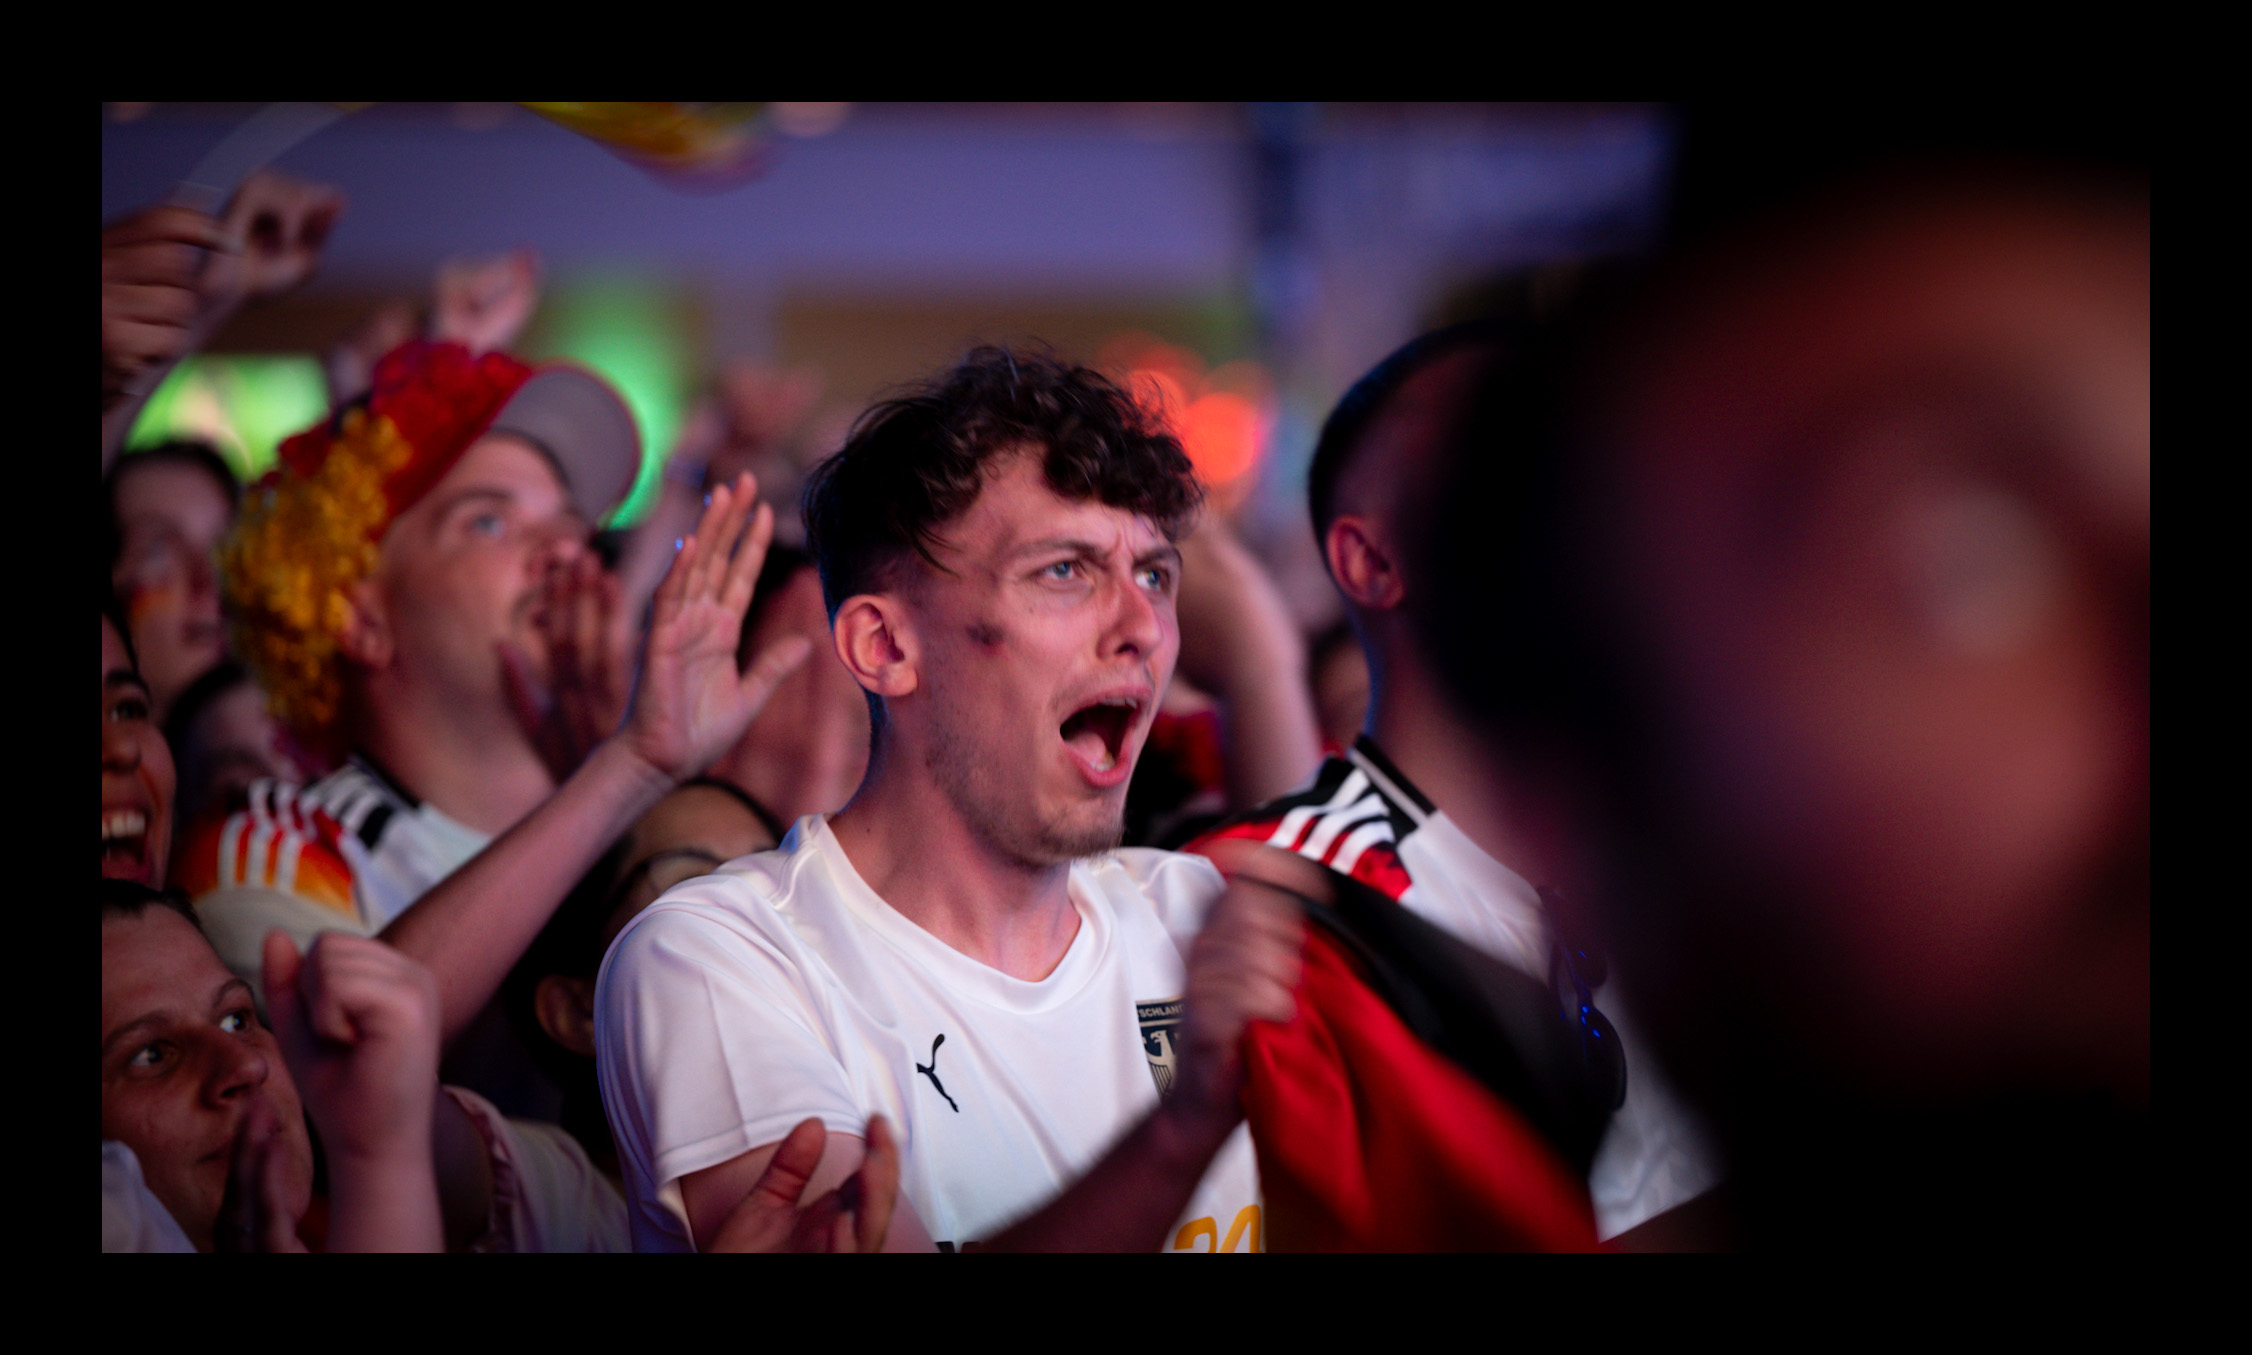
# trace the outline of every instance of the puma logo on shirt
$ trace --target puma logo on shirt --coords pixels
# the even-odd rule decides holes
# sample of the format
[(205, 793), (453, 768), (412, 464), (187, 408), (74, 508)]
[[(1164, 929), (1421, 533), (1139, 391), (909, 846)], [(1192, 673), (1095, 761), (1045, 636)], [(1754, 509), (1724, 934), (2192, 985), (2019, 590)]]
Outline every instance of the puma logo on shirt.
[(945, 1090), (935, 1071), (936, 1051), (946, 1038), (941, 1032), (933, 1041), (930, 1065), (915, 1064), (917, 1072), (928, 1077), (934, 1087), (956, 1113), (959, 1113), (959, 1106)]

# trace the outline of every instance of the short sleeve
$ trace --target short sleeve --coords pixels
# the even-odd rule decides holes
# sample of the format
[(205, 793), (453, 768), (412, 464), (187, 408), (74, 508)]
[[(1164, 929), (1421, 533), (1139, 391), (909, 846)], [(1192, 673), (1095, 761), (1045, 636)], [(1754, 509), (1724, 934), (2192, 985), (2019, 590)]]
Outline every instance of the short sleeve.
[(805, 1118), (818, 1117), (833, 1131), (864, 1134), (864, 1110), (837, 1042), (840, 1023), (830, 1004), (841, 999), (807, 982), (804, 957), (781, 939), (668, 899), (637, 918), (606, 958), (597, 988), (597, 1059), (606, 1110), (631, 1170), (647, 1170), (650, 1180), (634, 1183), (636, 1197), (780, 1139)]
[(487, 1229), (470, 1250), (488, 1252), (544, 1253), (625, 1252), (631, 1250), (625, 1203), (617, 1188), (597, 1170), (578, 1143), (557, 1126), (504, 1118), (490, 1102), (465, 1089), (449, 1086), (441, 1089), (466, 1113), (486, 1147), (493, 1181), (493, 1200)]
[(1212, 861), (1202, 855), (1147, 849), (1125, 848), (1113, 852), (1113, 860), (1133, 880), (1137, 889), (1150, 901), (1167, 933), (1184, 957), (1218, 897), (1226, 889), (1226, 881)]

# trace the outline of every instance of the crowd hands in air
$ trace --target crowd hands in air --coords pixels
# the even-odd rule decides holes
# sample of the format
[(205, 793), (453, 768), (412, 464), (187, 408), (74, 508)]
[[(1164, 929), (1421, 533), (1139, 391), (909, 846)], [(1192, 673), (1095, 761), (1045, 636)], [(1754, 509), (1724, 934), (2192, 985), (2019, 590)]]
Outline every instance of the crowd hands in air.
[[(1588, 269), (1568, 308), (1441, 330), (1400, 349), (1346, 394), (1315, 448), (1308, 506), (1364, 682), (1341, 703), (1266, 567), (1208, 504), (1161, 416), (1107, 377), (1035, 350), (982, 349), (800, 455), (819, 382), (737, 364), (687, 422), (644, 523), (595, 541), (642, 455), (629, 417), (598, 377), (508, 358), (540, 295), (532, 254), (446, 263), (427, 307), (388, 305), (325, 357), (334, 412), (248, 489), (207, 446), (120, 450), (144, 398), (243, 305), (303, 282), (344, 209), (336, 192), (261, 173), (216, 215), (161, 205), (104, 229), (104, 1221), (106, 1250), (1251, 1250), (1314, 1247), (1643, 1250), (1901, 1243), (1993, 1146), (2083, 1169), (2073, 1202), (2014, 1189), (2012, 1207), (2100, 1241), (2143, 1217), (2148, 1103), (2148, 187), (2085, 165), (2065, 174), (1837, 180), (1647, 260)], [(311, 583), (278, 587), (274, 562), (318, 557)]]

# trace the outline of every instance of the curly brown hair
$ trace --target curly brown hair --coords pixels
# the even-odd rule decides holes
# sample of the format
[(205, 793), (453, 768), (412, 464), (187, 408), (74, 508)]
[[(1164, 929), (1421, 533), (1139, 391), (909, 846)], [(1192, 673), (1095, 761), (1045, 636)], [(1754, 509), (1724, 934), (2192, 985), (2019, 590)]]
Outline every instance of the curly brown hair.
[(1038, 449), (1048, 487), (1070, 501), (1092, 500), (1148, 517), (1172, 540), (1188, 527), (1204, 496), (1186, 453), (1153, 402), (1144, 404), (1102, 374), (1043, 352), (981, 346), (945, 374), (874, 405), (855, 422), (842, 449), (813, 469), (804, 494), (807, 545), (818, 566), (831, 617), (846, 598), (890, 586), (894, 568), (914, 554), (943, 571), (933, 551), (937, 529), (971, 508), (996, 460), (1025, 448)]

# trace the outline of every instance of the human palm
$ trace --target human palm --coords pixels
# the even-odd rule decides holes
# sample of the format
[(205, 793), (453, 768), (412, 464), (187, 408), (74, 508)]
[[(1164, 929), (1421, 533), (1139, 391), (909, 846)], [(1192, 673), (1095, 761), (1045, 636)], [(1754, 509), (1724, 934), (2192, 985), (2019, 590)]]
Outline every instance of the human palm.
[(792, 635), (759, 654), (746, 671), (737, 672), (736, 661), (743, 620), (773, 535), (773, 510), (755, 499), (756, 480), (747, 473), (713, 490), (696, 532), (686, 539), (652, 602), (651, 625), (639, 691), (624, 732), (629, 747), (651, 765), (677, 781), (692, 776), (737, 741), (780, 682), (810, 651), (810, 642)]

